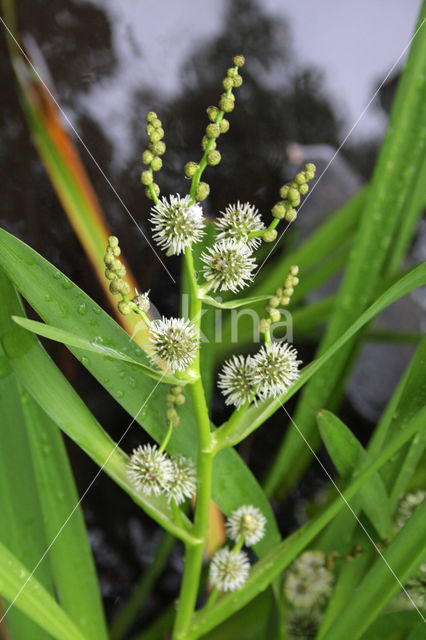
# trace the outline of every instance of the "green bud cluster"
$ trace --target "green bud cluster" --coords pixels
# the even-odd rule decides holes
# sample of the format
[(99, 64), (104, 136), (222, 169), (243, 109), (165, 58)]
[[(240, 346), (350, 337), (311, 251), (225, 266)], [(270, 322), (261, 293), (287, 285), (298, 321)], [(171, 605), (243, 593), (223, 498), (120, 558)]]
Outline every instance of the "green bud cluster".
[(280, 196), (282, 200), (275, 204), (271, 211), (274, 218), (280, 219), (284, 219), (288, 222), (293, 222), (297, 217), (296, 207), (300, 206), (301, 196), (307, 194), (309, 189), (308, 182), (314, 178), (316, 169), (315, 165), (311, 163), (307, 163), (303, 171), (299, 172), (295, 177), (293, 181), (282, 186), (280, 190)]
[(153, 171), (159, 171), (162, 167), (162, 161), (161, 157), (165, 152), (166, 146), (162, 139), (164, 136), (164, 131), (162, 127), (162, 123), (154, 112), (149, 112), (146, 117), (147, 126), (146, 131), (149, 138), (148, 148), (142, 153), (142, 161), (148, 168), (141, 173), (141, 183), (146, 186), (145, 193), (149, 199), (153, 199), (153, 193), (158, 197), (160, 193), (159, 186), (154, 182)]
[(125, 298), (130, 294), (130, 286), (125, 282), (124, 278), (126, 274), (126, 270), (124, 266), (118, 258), (121, 253), (118, 238), (114, 236), (110, 236), (104, 257), (104, 262), (106, 267), (105, 272), (105, 276), (110, 282), (109, 288), (112, 294), (121, 296), (122, 300), (118, 304), (118, 309), (123, 315), (127, 315), (131, 313), (131, 309)]
[(299, 267), (296, 265), (292, 265), (285, 280), (284, 285), (278, 288), (275, 293), (268, 301), (265, 307), (268, 317), (260, 319), (259, 327), (260, 333), (266, 333), (269, 329), (270, 325), (279, 321), (281, 317), (281, 313), (278, 309), (279, 305), (286, 306), (290, 303), (290, 299), (294, 292), (294, 288), (299, 282), (297, 275), (299, 271)]
[[(245, 61), (243, 55), (238, 55), (233, 58), (234, 67), (228, 69), (225, 77), (222, 82), (224, 92), (221, 96), (219, 101), (218, 106), (208, 106), (207, 113), (210, 123), (206, 126), (206, 130), (201, 142), (202, 149), (205, 153), (201, 162), (201, 166), (194, 162), (188, 162), (185, 166), (184, 170), (186, 178), (195, 178), (195, 182), (199, 178), (206, 165), (215, 166), (221, 162), (221, 154), (216, 148), (218, 138), (229, 130), (230, 125), (228, 120), (223, 116), (227, 113), (229, 113), (234, 109), (235, 97), (232, 92), (233, 89), (242, 85), (243, 80), (241, 76), (238, 72), (239, 67), (243, 66)], [(194, 194), (197, 201), (201, 201), (207, 198), (209, 194), (209, 186), (205, 183), (199, 183)]]
[(180, 406), (184, 404), (186, 400), (184, 393), (184, 387), (178, 385), (171, 387), (170, 392), (166, 396), (166, 417), (169, 423), (171, 423), (174, 428), (178, 427), (180, 423), (180, 418), (177, 412), (176, 407)]

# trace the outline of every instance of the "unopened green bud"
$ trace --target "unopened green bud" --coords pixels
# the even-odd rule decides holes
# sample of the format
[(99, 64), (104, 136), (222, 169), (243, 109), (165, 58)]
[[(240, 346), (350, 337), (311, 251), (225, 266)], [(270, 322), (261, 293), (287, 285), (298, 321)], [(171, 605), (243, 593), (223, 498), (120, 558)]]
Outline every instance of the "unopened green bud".
[(131, 309), (129, 305), (124, 301), (120, 301), (118, 305), (119, 312), (124, 315), (127, 315), (131, 313)]
[(121, 289), (121, 283), (124, 282), (120, 279), (118, 278), (116, 279), (111, 281), (110, 285), (109, 286), (110, 292), (115, 295), (120, 293)]
[(276, 291), (276, 296), (278, 296), (280, 298), (282, 295), (282, 289), (280, 286)]
[(217, 138), (220, 134), (220, 129), (218, 125), (213, 123), (210, 123), (206, 128), (206, 134), (208, 138)]
[(281, 317), (281, 314), (279, 310), (275, 308), (273, 308), (272, 310), (271, 308), (270, 315), (269, 313), (272, 322), (274, 323), (279, 321)]
[(121, 255), (121, 250), (119, 246), (112, 248), (112, 252), (115, 258)]
[(283, 185), (280, 189), (280, 196), (282, 199), (286, 199), (287, 198), (289, 189), (289, 185)]
[(293, 284), (293, 286), (297, 286), (299, 283), (299, 278), (295, 276), (294, 276), (292, 280)]
[(159, 157), (157, 156), (153, 158), (153, 159), (150, 166), (153, 171), (158, 171), (162, 168), (163, 162), (162, 164), (162, 159)]
[(282, 219), (285, 217), (286, 211), (285, 207), (282, 203), (278, 203), (276, 204), (275, 204), (271, 211), (274, 218)]
[(151, 121), (152, 126), (156, 129), (160, 129), (162, 126), (161, 120), (157, 118), (153, 119)]
[(315, 175), (315, 172), (305, 171), (305, 176), (307, 181), (309, 181), (313, 179)]
[(234, 107), (234, 102), (230, 97), (222, 96), (220, 100), (219, 105), (220, 109), (226, 113), (229, 113), (233, 111)]
[(287, 210), (285, 217), (286, 221), (289, 222), (293, 222), (297, 217), (297, 212), (295, 209), (291, 208), (292, 209)]
[(114, 267), (114, 270), (118, 277), (119, 278), (124, 278), (126, 274), (126, 270), (124, 266), (120, 262), (120, 265), (116, 267)]
[(109, 246), (112, 247), (116, 247), (119, 245), (119, 241), (117, 237), (115, 236), (109, 236), (108, 241)]
[(111, 269), (106, 269), (105, 272), (105, 277), (109, 280), (113, 280), (117, 277), (114, 271), (110, 270)]
[(151, 143), (154, 143), (152, 144), (159, 142), (163, 136), (161, 135), (159, 131), (154, 129), (152, 133), (149, 135)]
[(176, 419), (177, 415), (177, 413), (175, 409), (173, 408), (171, 408), (166, 411), (166, 417), (168, 421), (172, 422)]
[(290, 302), (290, 297), (286, 296), (283, 296), (281, 300), (281, 303), (283, 306), (287, 306)]
[(208, 153), (207, 158), (207, 163), (212, 166), (215, 166), (219, 164), (221, 160), (221, 156), (220, 152), (216, 150), (213, 150)]
[(288, 191), (287, 197), (292, 203), (296, 201), (300, 196), (298, 189), (294, 188), (295, 187), (290, 187)]
[(185, 396), (182, 394), (178, 394), (180, 395), (175, 396), (176, 400), (175, 399), (176, 405), (180, 406), (184, 404), (186, 400)]
[(305, 183), (306, 183), (306, 178), (304, 173), (302, 172), (301, 172), (296, 175), (294, 180), (296, 184), (301, 185)]
[(263, 318), (262, 318), (259, 323), (259, 329), (260, 333), (265, 333), (268, 331), (270, 324), (270, 323), (267, 319)]
[(146, 186), (152, 183), (153, 181), (153, 179), (152, 172), (147, 170), (148, 171), (143, 171), (141, 175), (141, 182)]
[(220, 121), (219, 125), (220, 131), (221, 133), (225, 133), (229, 130), (230, 126), (230, 124), (228, 120), (224, 118)]
[(209, 118), (212, 122), (215, 122), (217, 117), (219, 113), (219, 111), (218, 107), (214, 106), (209, 106), (207, 109), (207, 114)]
[(234, 78), (237, 73), (238, 73), (234, 66), (230, 68), (228, 68), (227, 72), (227, 76), (231, 78)]
[(173, 405), (175, 401), (175, 396), (171, 393), (167, 393), (166, 396), (166, 402), (167, 402)]
[(164, 137), (165, 133), (163, 128), (161, 127), (160, 127), (156, 129), (156, 132), (160, 135), (160, 139), (162, 139)]
[(210, 192), (210, 188), (208, 184), (204, 182), (200, 182), (198, 186), (197, 187), (195, 195), (197, 201), (201, 201), (205, 200), (208, 196)]
[(294, 276), (298, 274), (299, 273), (299, 269), (298, 265), (292, 265), (289, 270), (291, 274), (292, 275)]
[(300, 185), (299, 190), (300, 194), (302, 195), (306, 195), (307, 192), (308, 194), (309, 188), (308, 184), (305, 183), (305, 184)]
[(284, 296), (292, 297), (291, 296), (293, 295), (294, 291), (294, 290), (293, 286), (289, 286), (284, 289)]
[(244, 65), (245, 61), (245, 57), (241, 54), (234, 56), (233, 61), (234, 65), (238, 67), (242, 67)]
[(233, 81), (235, 89), (236, 88), (240, 87), (243, 83), (243, 79), (241, 75), (239, 74), (238, 74), (234, 77)]
[(263, 233), (262, 237), (263, 241), (268, 243), (273, 242), (275, 241), (277, 237), (277, 233), (276, 229), (270, 229), (272, 230), (267, 230)]
[(160, 156), (164, 154), (166, 149), (166, 146), (164, 142), (160, 141), (156, 142), (149, 145), (151, 150), (155, 155)]
[(175, 395), (177, 395), (181, 394), (183, 387), (176, 385), (171, 388), (171, 392)]
[(269, 302), (270, 307), (274, 308), (279, 306), (280, 302), (280, 298), (276, 296), (274, 296), (270, 298), (268, 302)]
[(216, 147), (216, 144), (213, 138), (208, 138), (207, 136), (203, 136), (201, 144), (203, 150), (205, 150), (209, 144), (212, 150), (213, 149)]
[(147, 150), (145, 150), (142, 155), (142, 161), (144, 164), (149, 165), (152, 161), (154, 157), (153, 153), (151, 151)]
[(157, 118), (157, 114), (155, 112), (151, 111), (146, 115), (146, 121), (149, 123), (153, 123), (151, 122)]
[(146, 131), (148, 136), (151, 137), (151, 135), (155, 132), (155, 128), (150, 124), (149, 123), (146, 127)]
[(307, 163), (306, 165), (305, 163), (305, 172), (313, 173), (315, 176), (316, 168), (315, 164), (311, 163)]
[(189, 162), (185, 164), (184, 171), (186, 177), (191, 178), (194, 176), (197, 171), (199, 167), (196, 162)]
[(153, 189), (156, 196), (158, 197), (159, 193), (160, 195), (160, 190), (159, 186), (155, 183), (151, 183), (153, 184), (151, 185), (145, 189), (145, 194), (148, 199), (153, 199), (151, 192), (151, 188)]
[(109, 266), (113, 264), (114, 262), (114, 256), (112, 252), (110, 251), (109, 251), (105, 254), (104, 258), (104, 262), (106, 266)]
[(229, 90), (233, 88), (234, 84), (234, 80), (233, 79), (229, 77), (225, 77), (222, 82), (222, 85), (225, 90)]

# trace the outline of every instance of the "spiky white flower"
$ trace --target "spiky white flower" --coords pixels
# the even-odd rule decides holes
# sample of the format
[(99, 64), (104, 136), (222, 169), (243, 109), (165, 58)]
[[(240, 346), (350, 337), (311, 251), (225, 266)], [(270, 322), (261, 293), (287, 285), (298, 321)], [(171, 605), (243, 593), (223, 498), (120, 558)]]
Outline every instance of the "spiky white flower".
[(181, 504), (185, 499), (193, 496), (197, 487), (197, 479), (195, 466), (192, 460), (189, 459), (182, 456), (179, 456), (171, 459), (173, 466), (173, 477), (167, 487), (167, 494), (169, 503), (173, 499), (177, 504)]
[(297, 359), (297, 351), (287, 343), (281, 343), (275, 342), (263, 345), (257, 353), (252, 357), (253, 361), (253, 365), (252, 381), (255, 386), (257, 395), (262, 399), (270, 397), (276, 397), (286, 392), (299, 376), (298, 365), (302, 362)]
[(150, 307), (149, 292), (145, 292), (141, 294), (140, 295), (136, 289), (135, 291), (136, 295), (135, 296), (132, 300), (133, 303), (137, 305), (137, 306), (142, 312), (146, 313), (148, 312)]
[(203, 212), (201, 206), (197, 203), (193, 203), (189, 195), (183, 198), (179, 195), (171, 195), (168, 199), (164, 197), (151, 209), (151, 216), (150, 221), (152, 225), (153, 236), (160, 248), (167, 249), (167, 255), (178, 255), (184, 251), (184, 249), (200, 241), (204, 234), (203, 228), (204, 224)]
[(127, 464), (127, 476), (136, 489), (149, 496), (152, 492), (156, 497), (163, 493), (173, 478), (174, 469), (171, 460), (164, 452), (160, 452), (156, 445), (145, 444), (140, 446), (134, 450)]
[(320, 551), (312, 550), (307, 550), (300, 555), (297, 559), (295, 563), (295, 567), (300, 574), (308, 574), (316, 571), (316, 570), (325, 566), (326, 559), (324, 553)]
[(259, 509), (251, 505), (246, 505), (240, 507), (232, 512), (226, 523), (226, 530), (229, 538), (236, 542), (243, 536), (246, 546), (254, 545), (262, 539), (265, 533), (266, 519)]
[(250, 233), (264, 230), (265, 226), (258, 211), (255, 206), (247, 202), (243, 204), (238, 201), (237, 204), (232, 204), (225, 208), (225, 212), (221, 212), (221, 217), (217, 219), (215, 223), (219, 231), (217, 238), (218, 240), (235, 238), (237, 241), (241, 241), (246, 244), (252, 250), (256, 249), (261, 243), (260, 237), (249, 238)]
[(198, 347), (199, 332), (196, 326), (189, 320), (182, 318), (164, 318), (155, 320), (150, 324), (150, 349), (147, 354), (153, 363), (158, 365), (163, 361), (167, 369), (172, 372), (185, 370), (192, 364), (196, 356), (199, 346)]
[(203, 271), (206, 280), (212, 283), (215, 292), (219, 287), (221, 291), (229, 290), (235, 293), (240, 289), (244, 288), (247, 284), (253, 280), (252, 272), (256, 267), (255, 259), (251, 255), (251, 251), (248, 246), (234, 239), (221, 240), (208, 249), (208, 253), (203, 253), (201, 258), (205, 265)]
[(255, 392), (255, 388), (252, 381), (252, 372), (253, 366), (251, 356), (245, 357), (241, 355), (237, 356), (234, 355), (231, 359), (227, 360), (219, 374), (218, 385), (226, 399), (225, 401), (227, 405), (233, 405), (238, 408), (252, 399)]
[(304, 576), (297, 573), (289, 572), (286, 577), (284, 584), (284, 591), (287, 598), (294, 606), (302, 608), (308, 608), (313, 606), (318, 599), (319, 595), (318, 591), (312, 588), (309, 580)]
[(247, 555), (242, 551), (234, 552), (227, 548), (223, 548), (214, 554), (209, 567), (209, 583), (224, 592), (229, 591), (234, 591), (240, 589), (247, 580), (250, 568), (250, 564)]

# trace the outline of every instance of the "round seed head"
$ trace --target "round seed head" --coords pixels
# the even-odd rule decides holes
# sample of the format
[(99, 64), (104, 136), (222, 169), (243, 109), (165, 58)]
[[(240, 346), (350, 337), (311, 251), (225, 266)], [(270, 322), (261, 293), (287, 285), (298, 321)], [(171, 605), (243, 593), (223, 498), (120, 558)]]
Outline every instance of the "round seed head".
[(241, 355), (234, 356), (225, 363), (219, 375), (218, 385), (226, 399), (225, 402), (228, 405), (233, 405), (238, 408), (247, 402), (251, 400), (255, 392), (255, 388), (252, 382), (252, 361), (250, 355), (246, 358)]
[(242, 537), (244, 537), (246, 546), (252, 546), (261, 540), (265, 533), (266, 518), (263, 515), (260, 510), (251, 505), (243, 506), (232, 512), (226, 523), (226, 530), (229, 538), (236, 542)]
[(253, 280), (252, 272), (256, 267), (255, 259), (251, 257), (251, 251), (248, 246), (243, 244), (235, 239), (224, 239), (214, 244), (213, 247), (208, 249), (208, 253), (203, 253), (201, 257), (206, 266), (203, 269), (206, 280), (212, 282), (214, 291), (218, 289), (222, 291), (229, 290), (235, 293), (240, 289), (244, 288), (249, 282)]
[(130, 481), (137, 490), (147, 495), (153, 494), (157, 496), (163, 493), (173, 479), (173, 465), (169, 457), (164, 453), (160, 453), (156, 445), (152, 446), (147, 444), (140, 446), (134, 450), (127, 464), (127, 474)]
[(229, 548), (223, 548), (215, 553), (211, 561), (209, 569), (209, 583), (224, 592), (229, 591), (234, 591), (240, 589), (246, 581), (248, 577), (250, 566), (247, 555), (241, 551), (234, 553)]
[(217, 219), (215, 223), (219, 232), (217, 238), (219, 240), (234, 238), (244, 243), (252, 250), (256, 249), (261, 243), (261, 238), (249, 238), (249, 233), (264, 230), (265, 226), (258, 211), (254, 206), (247, 202), (243, 204), (238, 201), (236, 204), (232, 204), (225, 208), (225, 212), (221, 212), (221, 217)]
[(202, 209), (198, 204), (192, 203), (190, 197), (181, 198), (179, 195), (175, 196), (171, 195), (169, 199), (163, 197), (161, 201), (151, 209), (152, 214), (150, 220), (152, 224), (153, 237), (161, 248), (167, 249), (169, 255), (178, 255), (183, 252), (186, 247), (190, 247), (192, 244), (200, 241), (204, 234), (204, 221)]
[(195, 325), (191, 322), (182, 318), (164, 318), (155, 320), (151, 323), (150, 330), (150, 335), (151, 349), (148, 353), (148, 356), (153, 363), (158, 365), (162, 362), (166, 364), (166, 369), (173, 372), (178, 371), (183, 371), (192, 365), (198, 350), (198, 344), (199, 332)]
[(258, 352), (253, 356), (253, 362), (252, 381), (256, 389), (257, 395), (262, 399), (270, 397), (276, 397), (285, 393), (299, 376), (298, 365), (302, 362), (297, 359), (297, 351), (287, 343), (280, 343), (274, 342), (262, 346)]

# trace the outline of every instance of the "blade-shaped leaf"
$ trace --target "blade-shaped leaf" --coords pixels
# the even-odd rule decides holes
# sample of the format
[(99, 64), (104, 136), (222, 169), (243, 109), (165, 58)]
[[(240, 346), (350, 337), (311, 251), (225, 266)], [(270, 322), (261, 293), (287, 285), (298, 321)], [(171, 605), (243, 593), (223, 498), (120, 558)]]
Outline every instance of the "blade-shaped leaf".
[(0, 542), (0, 593), (22, 611), (49, 633), (58, 640), (90, 640), (84, 636), (44, 587), (30, 573), (26, 567)]
[(257, 302), (264, 301), (270, 298), (272, 294), (264, 295), (244, 298), (242, 299), (235, 299), (224, 302), (220, 302), (220, 301), (210, 296), (205, 295), (201, 298), (203, 302), (214, 307), (222, 309), (233, 309), (253, 304)]
[[(354, 435), (342, 421), (331, 412), (323, 410), (317, 414), (317, 419), (321, 437), (326, 448), (340, 476), (345, 480), (349, 480), (353, 473), (368, 466), (371, 462), (371, 458)], [(360, 505), (382, 539), (386, 539), (391, 533), (393, 526), (391, 515), (390, 501), (380, 474), (375, 474), (359, 493)]]

